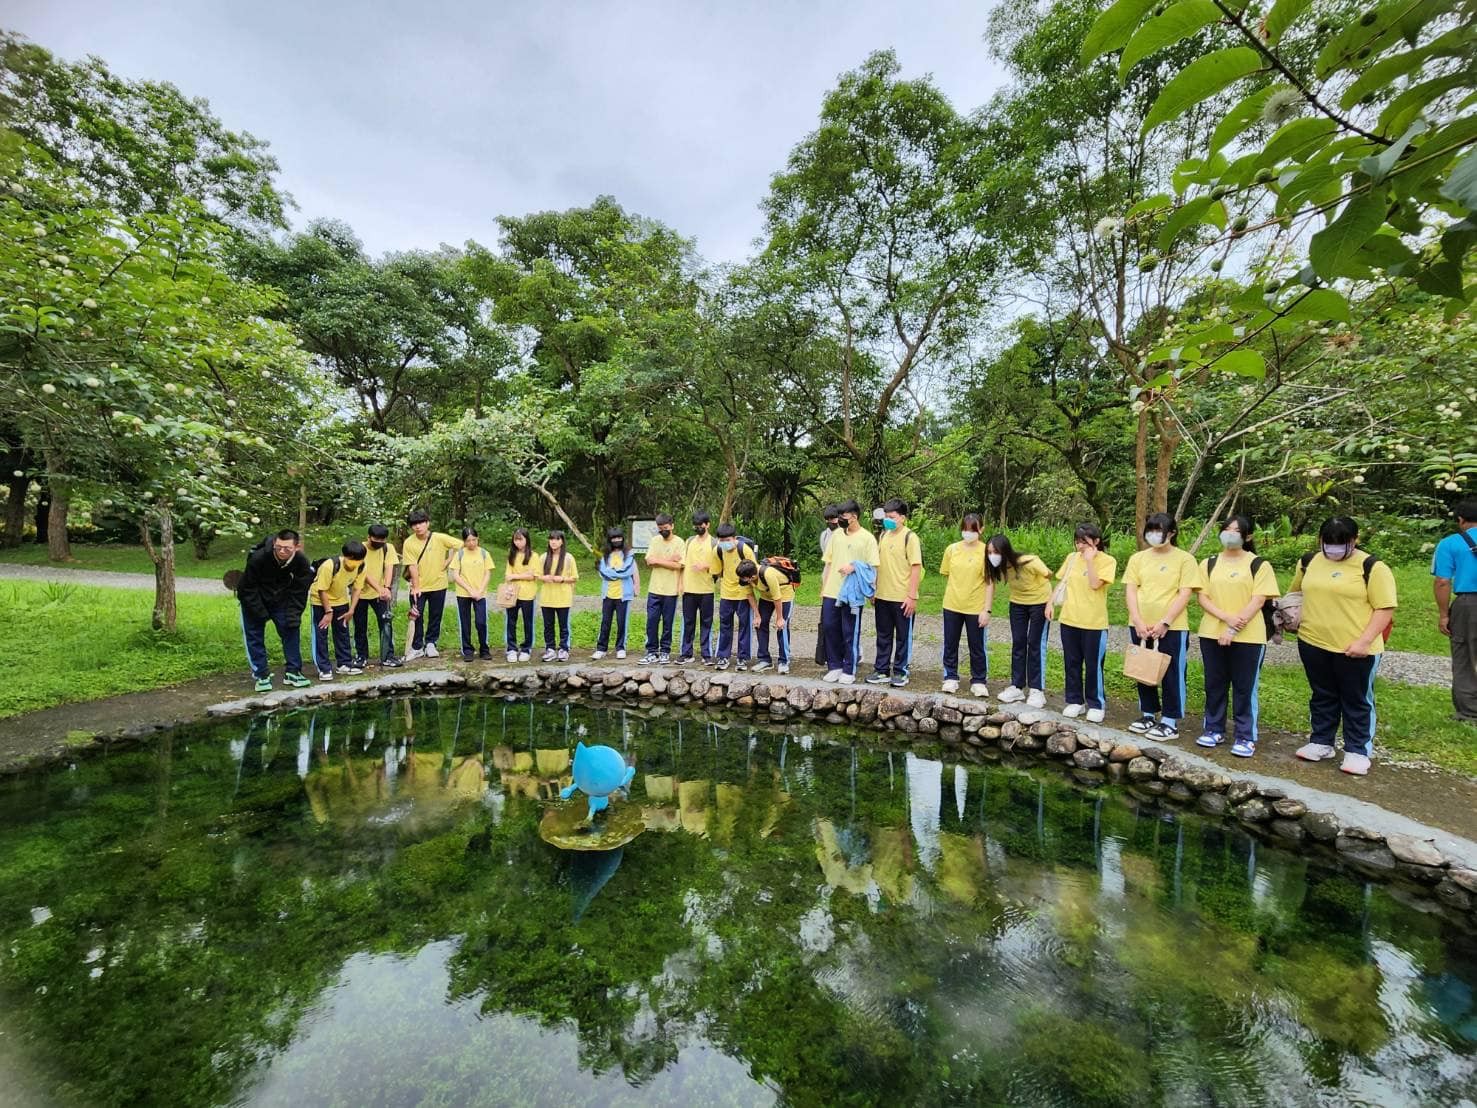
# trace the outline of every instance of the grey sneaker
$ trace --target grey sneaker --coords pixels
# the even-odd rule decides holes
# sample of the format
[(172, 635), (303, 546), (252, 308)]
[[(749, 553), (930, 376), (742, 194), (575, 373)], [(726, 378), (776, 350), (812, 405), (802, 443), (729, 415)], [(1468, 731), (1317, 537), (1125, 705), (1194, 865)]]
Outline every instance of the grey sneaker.
[(904, 675), (899, 675), (891, 678), (890, 682), (890, 686), (896, 688), (903, 688), (907, 686), (909, 682), (908, 676)]
[(669, 653), (663, 653), (658, 656), (659, 665), (667, 665), (671, 664), (671, 657)]
[(890, 674), (875, 671), (865, 679), (865, 683), (872, 685), (880, 685), (889, 683), (891, 679)]
[(646, 653), (638, 662), (639, 665), (648, 666), (657, 664), (658, 659), (657, 655), (650, 653)]
[(753, 672), (758, 673), (763, 672), (771, 668), (771, 664), (767, 661), (762, 661), (762, 660), (755, 663), (753, 667)]
[(716, 670), (725, 671), (729, 668), (730, 663), (728, 658), (721, 658), (716, 663)]

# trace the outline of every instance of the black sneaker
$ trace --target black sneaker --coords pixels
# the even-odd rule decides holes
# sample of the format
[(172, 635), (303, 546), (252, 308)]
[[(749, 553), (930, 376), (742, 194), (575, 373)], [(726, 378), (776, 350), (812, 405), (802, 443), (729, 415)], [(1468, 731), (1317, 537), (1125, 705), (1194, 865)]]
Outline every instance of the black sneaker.
[(909, 678), (905, 675), (898, 675), (891, 678), (890, 682), (890, 686), (896, 688), (905, 688), (909, 683)]
[(714, 659), (705, 656), (702, 660), (702, 665), (705, 667), (710, 667), (714, 666)]
[(729, 668), (729, 659), (724, 658), (718, 660), (716, 663), (716, 670), (725, 671)]
[(1156, 720), (1151, 716), (1144, 716), (1139, 719), (1132, 722), (1127, 725), (1127, 730), (1132, 733), (1137, 734), (1147, 734), (1152, 728), (1156, 726)]
[(657, 663), (657, 655), (648, 652), (638, 663), (639, 665), (648, 666), (653, 665)]
[(470, 662), (474, 656), (472, 651), (468, 650), (463, 650), (461, 654), (463, 660)]
[(398, 658), (391, 658), (382, 661), (380, 664), (382, 668), (401, 668), (404, 664), (402, 660)]
[(694, 658), (690, 655), (683, 655), (677, 659), (676, 665), (685, 666), (693, 664)]
[(488, 661), (492, 659), (492, 655), (490, 649), (486, 647), (482, 647), (478, 652), (478, 658), (481, 660)]
[(351, 661), (350, 665), (353, 667), (358, 668), (361, 672), (369, 666), (369, 660), (362, 658), (356, 658)]
[(875, 671), (865, 679), (865, 683), (873, 685), (880, 685), (889, 683), (892, 677), (888, 674), (879, 671)]

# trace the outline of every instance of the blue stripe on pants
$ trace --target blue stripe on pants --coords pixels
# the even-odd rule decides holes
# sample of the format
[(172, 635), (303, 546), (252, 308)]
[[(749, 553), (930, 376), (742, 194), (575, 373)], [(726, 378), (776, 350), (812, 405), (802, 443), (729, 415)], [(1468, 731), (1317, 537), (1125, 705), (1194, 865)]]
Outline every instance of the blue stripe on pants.
[(726, 661), (734, 652), (734, 634), (737, 630), (737, 659), (747, 662), (751, 656), (752, 609), (747, 599), (733, 600), (723, 598), (719, 605), (719, 626), (717, 658)]
[(1310, 742), (1335, 747), (1341, 722), (1345, 752), (1370, 755), (1376, 723), (1376, 714), (1373, 690), (1380, 654), (1359, 659), (1328, 651), (1299, 638), (1298, 649), (1310, 690)]
[(942, 613), (943, 623), (943, 651), (942, 664), (945, 680), (959, 680), (959, 638), (962, 631), (966, 639), (970, 662), (971, 684), (987, 682), (988, 668), (988, 657), (985, 647), (985, 629), (979, 626), (977, 613), (971, 614), (944, 609)]
[[(1171, 630), (1159, 641), (1158, 649), (1171, 659), (1161, 685), (1137, 684), (1139, 711), (1145, 716), (1160, 715), (1165, 725), (1174, 726), (1184, 716), (1185, 658), (1188, 642), (1188, 631)], [(1140, 644), (1142, 640), (1135, 630), (1129, 627), (1130, 640), (1135, 644)]]
[(1081, 628), (1061, 623), (1060, 629), (1065, 668), (1065, 703), (1070, 704), (1085, 704), (1090, 708), (1102, 709), (1104, 705), (1102, 681), (1103, 673), (1103, 660), (1106, 649), (1106, 632), (1102, 630)]
[(913, 618), (903, 615), (903, 601), (875, 600), (873, 608), (876, 631), (876, 652), (873, 671), (885, 675), (907, 676), (912, 653), (912, 640)]
[(670, 654), (673, 638), (673, 622), (677, 608), (678, 596), (671, 595), (648, 594), (646, 609), (646, 627), (645, 650), (648, 655)]
[[(1261, 644), (1233, 643), (1222, 647), (1216, 639), (1201, 636), (1200, 645), (1204, 674), (1205, 706), (1204, 733), (1221, 735), (1227, 739), (1244, 739), (1254, 744), (1258, 737), (1258, 705), (1257, 690), (1265, 646)], [(1227, 712), (1229, 698), (1234, 730), (1227, 730)]]
[(1045, 604), (1022, 604), (1011, 602), (1009, 606), (1009, 620), (1012, 638), (1011, 648), (1011, 684), (1018, 689), (1044, 689), (1047, 645), (1050, 625), (1045, 618)]

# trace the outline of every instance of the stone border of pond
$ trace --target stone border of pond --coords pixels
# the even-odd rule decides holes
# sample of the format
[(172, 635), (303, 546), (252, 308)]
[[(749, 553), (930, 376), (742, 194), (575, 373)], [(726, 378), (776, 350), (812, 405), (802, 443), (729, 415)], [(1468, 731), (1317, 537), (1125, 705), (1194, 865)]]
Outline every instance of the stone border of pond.
[[(1069, 720), (1048, 710), (1011, 710), (965, 697), (856, 685), (828, 684), (811, 678), (664, 668), (557, 668), (414, 669), (383, 674), (370, 679), (283, 690), (210, 705), (205, 715), (220, 718), (262, 711), (427, 692), (469, 691), (508, 696), (562, 695), (591, 702), (683, 707), (740, 714), (770, 724), (814, 722), (874, 731), (900, 745), (924, 742), (954, 749), (963, 761), (1053, 764), (1084, 788), (1117, 783), (1139, 801), (1193, 810), (1208, 818), (1232, 822), (1256, 837), (1286, 849), (1327, 857), (1369, 878), (1405, 888), (1421, 906), (1439, 907), (1445, 915), (1477, 931), (1477, 842), (1433, 828), (1368, 802), (1258, 773), (1228, 774), (1221, 766), (1188, 750)], [(88, 747), (115, 741), (139, 741), (181, 722), (137, 723), (94, 738)]]

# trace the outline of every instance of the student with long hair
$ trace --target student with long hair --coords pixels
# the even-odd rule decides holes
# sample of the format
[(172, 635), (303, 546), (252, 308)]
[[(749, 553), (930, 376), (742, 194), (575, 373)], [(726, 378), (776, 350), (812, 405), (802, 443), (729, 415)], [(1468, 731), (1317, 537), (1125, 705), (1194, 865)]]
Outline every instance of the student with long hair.
[[(1060, 616), (1061, 638), (1066, 674), (1064, 715), (1072, 719), (1085, 714), (1089, 722), (1101, 722), (1105, 715), (1104, 666), (1108, 630), (1107, 593), (1116, 576), (1116, 560), (1105, 550), (1101, 531), (1094, 523), (1078, 525), (1074, 533), (1075, 550), (1069, 554), (1057, 572), (1062, 599)], [(1055, 599), (1049, 597), (1045, 614), (1049, 621), (1054, 615)]]
[(986, 596), (985, 547), (981, 542), (982, 520), (977, 513), (966, 513), (961, 520), (960, 540), (946, 547), (938, 570), (947, 580), (942, 604), (943, 638), (942, 662), (944, 673), (942, 692), (955, 694), (959, 687), (959, 639), (962, 631), (966, 638), (970, 662), (971, 694), (981, 697), (988, 696), (987, 680), (988, 668), (984, 630), (989, 618)]
[(616, 657), (623, 660), (626, 655), (627, 625), (630, 605), (640, 590), (638, 567), (634, 556), (627, 548), (624, 529), (617, 527), (607, 529), (602, 555), (597, 565), (597, 571), (604, 583), (600, 629), (592, 659), (598, 660), (608, 652), (612, 619), (616, 625)]
[(473, 656), (471, 631), (474, 622), (479, 645), (478, 657), (484, 660), (491, 659), (487, 623), (487, 593), (495, 563), (491, 553), (480, 546), (480, 536), (474, 527), (469, 526), (462, 529), (462, 547), (452, 557), (448, 569), (455, 585), (460, 633), (462, 659), (470, 661)]
[[(517, 584), (517, 598), (515, 604), (506, 610), (505, 625), (506, 661), (511, 662), (530, 660), (534, 639), (534, 616), (540, 578), (535, 557), (532, 551), (529, 530), (519, 527), (513, 532), (503, 575), (504, 582)], [(521, 616), (524, 631), (520, 642), (518, 634), (518, 624)]]
[(1171, 740), (1178, 737), (1177, 727), (1184, 714), (1189, 626), (1187, 608), (1198, 579), (1199, 568), (1193, 556), (1175, 545), (1178, 528), (1176, 520), (1167, 513), (1160, 512), (1147, 515), (1141, 535), (1147, 547), (1130, 556), (1124, 575), (1131, 641), (1136, 645), (1148, 643), (1170, 659), (1161, 685), (1138, 684), (1140, 719), (1129, 724), (1128, 730), (1154, 739)]
[(1201, 563), (1196, 584), (1197, 602), (1204, 613), (1199, 629), (1205, 696), (1204, 732), (1196, 741), (1202, 747), (1218, 747), (1226, 739), (1227, 705), (1230, 698), (1234, 725), (1232, 753), (1240, 757), (1253, 757), (1258, 739), (1258, 683), (1269, 635), (1264, 614), (1266, 603), (1281, 594), (1272, 565), (1255, 554), (1252, 520), (1238, 513), (1225, 519), (1219, 535), (1222, 550)]
[(997, 585), (1004, 583), (1007, 589), (1009, 621), (1012, 639), (1011, 664), (1011, 683), (998, 694), (1002, 703), (1026, 701), (1031, 708), (1045, 707), (1044, 678), (1050, 617), (1048, 610), (1051, 598), (1051, 571), (1044, 561), (1034, 554), (1018, 553), (1006, 535), (997, 532), (986, 544), (986, 593), (983, 614), (987, 636)]
[(570, 617), (575, 583), (578, 579), (578, 568), (574, 558), (566, 548), (564, 531), (553, 530), (548, 533), (546, 548), (539, 575), (545, 649), (542, 656), (543, 661), (568, 661), (570, 648)]

